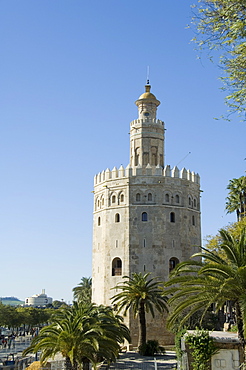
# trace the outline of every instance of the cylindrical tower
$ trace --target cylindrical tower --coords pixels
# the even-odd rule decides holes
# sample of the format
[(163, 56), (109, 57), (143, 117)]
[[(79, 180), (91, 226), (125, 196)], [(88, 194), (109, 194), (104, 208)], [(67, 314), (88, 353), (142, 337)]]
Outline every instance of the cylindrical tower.
[[(118, 291), (113, 289), (122, 279), (124, 275), (130, 276), (134, 272), (148, 272), (166, 282), (170, 272), (177, 263), (187, 259), (200, 248), (201, 242), (200, 207), (200, 188), (198, 175), (185, 169), (180, 170), (176, 167), (164, 166), (164, 123), (156, 118), (157, 107), (160, 103), (150, 91), (150, 85), (146, 84), (144, 92), (136, 102), (138, 109), (138, 118), (130, 123), (130, 163), (129, 167), (103, 171), (95, 176), (94, 187), (93, 257), (93, 302), (100, 304), (111, 305), (111, 297)], [(153, 320), (148, 319), (148, 339), (158, 339), (161, 344), (171, 343), (173, 339), (171, 334), (165, 328), (165, 318), (158, 316)], [(131, 330), (133, 345), (137, 345), (138, 322), (130, 316), (125, 320)]]

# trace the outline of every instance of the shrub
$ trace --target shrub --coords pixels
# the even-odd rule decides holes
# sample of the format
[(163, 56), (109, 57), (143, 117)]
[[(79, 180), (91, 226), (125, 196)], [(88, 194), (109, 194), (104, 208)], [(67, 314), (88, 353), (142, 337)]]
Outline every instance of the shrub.
[(158, 341), (156, 340), (148, 340), (146, 343), (146, 344), (139, 346), (139, 348), (138, 349), (140, 354), (146, 356), (154, 356), (154, 354), (159, 353), (165, 353), (165, 351), (164, 347), (160, 346)]
[(198, 330), (193, 334), (188, 334), (185, 339), (185, 341), (189, 346), (192, 351), (191, 353), (192, 357), (193, 360), (192, 365), (193, 370), (209, 370), (210, 366), (209, 361), (214, 354), (218, 352), (218, 350), (215, 346), (213, 339), (209, 336), (209, 332), (206, 330)]

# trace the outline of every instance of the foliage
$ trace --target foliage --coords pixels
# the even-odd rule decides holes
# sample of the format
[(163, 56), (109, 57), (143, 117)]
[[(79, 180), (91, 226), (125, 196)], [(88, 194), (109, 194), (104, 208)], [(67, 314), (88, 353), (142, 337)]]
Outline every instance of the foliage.
[(148, 340), (146, 343), (139, 346), (139, 353), (144, 356), (154, 356), (154, 354), (160, 353), (164, 354), (165, 352), (165, 351), (164, 347), (160, 346), (158, 341), (156, 340)]
[(48, 359), (54, 357), (57, 353), (61, 353), (65, 359), (65, 363), (66, 369), (77, 369), (82, 362), (84, 369), (91, 362), (95, 369), (97, 363), (105, 359), (109, 361), (115, 360), (120, 350), (120, 344), (124, 342), (124, 339), (130, 341), (129, 329), (122, 323), (122, 318), (114, 313), (112, 309), (108, 307), (98, 306), (91, 304), (83, 304), (75, 302), (72, 307), (62, 309), (54, 312), (51, 324), (41, 329), (39, 335), (34, 338), (30, 346), (24, 351), (24, 355), (41, 351), (40, 359), (43, 365)]
[(64, 301), (54, 300), (52, 304), (52, 305), (54, 308), (67, 307), (65, 306), (69, 307), (68, 306)]
[(246, 21), (245, 17), (246, 7), (246, 0), (200, 0), (198, 5), (193, 6), (194, 10), (193, 25), (195, 25), (197, 31), (197, 35), (193, 40), (202, 48), (208, 47), (211, 51), (220, 50), (220, 65), (224, 73), (221, 78), (224, 84), (224, 89), (229, 90), (229, 94), (226, 98), (226, 103), (229, 107), (229, 111), (233, 112), (237, 111), (240, 114), (244, 114), (246, 103)]
[(27, 325), (29, 331), (33, 326), (39, 326), (44, 323), (48, 322), (52, 312), (48, 309), (44, 309), (31, 307), (10, 306), (4, 305), (0, 303), (0, 326), (3, 326), (14, 329), (14, 328), (18, 328), (23, 325)]
[[(173, 271), (169, 281), (165, 284), (169, 287), (165, 293), (172, 295), (169, 301), (171, 314), (168, 319), (169, 328), (175, 325), (181, 314), (186, 311), (179, 323), (179, 327), (182, 327), (192, 314), (200, 310), (202, 311), (201, 320), (212, 304), (216, 304), (217, 311), (224, 306), (226, 301), (231, 301), (235, 308), (239, 337), (243, 346), (245, 346), (246, 322), (246, 243), (246, 229), (241, 230), (240, 237), (236, 238), (229, 232), (222, 229), (220, 232), (221, 242), (220, 247), (225, 255), (224, 259), (219, 252), (213, 252), (203, 248), (203, 253), (194, 254), (191, 259), (178, 265)], [(199, 260), (195, 260), (196, 257), (203, 258)]]
[(209, 361), (211, 357), (219, 350), (215, 347), (213, 339), (209, 336), (209, 332), (205, 330), (198, 330), (193, 334), (189, 334), (185, 337), (185, 341), (189, 346), (192, 351), (191, 353), (193, 361), (192, 364), (193, 370), (210, 370), (210, 366)]
[[(205, 247), (209, 250), (215, 252), (221, 256), (222, 258), (226, 258), (226, 256), (221, 247), (221, 245), (223, 242), (223, 240), (219, 232), (217, 235), (213, 236), (207, 236), (206, 241)], [(230, 224), (223, 229), (225, 230), (231, 234), (235, 239), (239, 239), (242, 232), (242, 230), (246, 228), (246, 218), (242, 218), (240, 221)]]
[(91, 303), (92, 289), (92, 279), (90, 278), (83, 277), (78, 285), (79, 286), (74, 287), (73, 290), (74, 296), (74, 300), (85, 303)]
[(184, 335), (186, 333), (186, 329), (184, 328), (176, 332), (175, 337), (175, 347), (177, 359), (179, 361), (181, 361), (182, 356), (183, 352), (181, 348), (181, 339)]
[(140, 346), (146, 343), (146, 312), (150, 312), (153, 318), (155, 316), (154, 309), (155, 309), (159, 312), (167, 311), (167, 306), (166, 304), (167, 298), (163, 296), (162, 290), (160, 289), (160, 285), (164, 283), (156, 280), (156, 278), (149, 278), (150, 273), (143, 274), (141, 273), (134, 273), (132, 277), (125, 276), (122, 278), (127, 279), (121, 284), (117, 285), (114, 289), (121, 289), (121, 291), (112, 298), (112, 303), (116, 305), (119, 311), (124, 309), (123, 313), (125, 316), (130, 307), (133, 311), (135, 317), (138, 316), (139, 318), (140, 329), (139, 346)]
[(236, 212), (237, 216), (237, 221), (239, 221), (243, 219), (246, 215), (246, 176), (241, 176), (239, 179), (235, 178), (231, 180), (230, 179), (229, 186), (228, 184), (227, 188), (229, 191), (226, 204), (227, 213), (231, 213)]

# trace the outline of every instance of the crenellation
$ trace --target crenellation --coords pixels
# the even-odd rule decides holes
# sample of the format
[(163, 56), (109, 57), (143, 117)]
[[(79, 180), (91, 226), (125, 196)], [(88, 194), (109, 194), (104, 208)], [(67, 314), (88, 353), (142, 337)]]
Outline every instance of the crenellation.
[(164, 122), (162, 120), (156, 119), (146, 118), (144, 119), (136, 119), (132, 121), (131, 120), (130, 126), (142, 125), (147, 123), (148, 124), (155, 125), (164, 126)]
[(125, 176), (128, 177), (132, 177), (133, 173), (132, 168), (129, 163), (127, 167), (126, 166)]
[(146, 174), (147, 176), (151, 176), (152, 174), (152, 168), (149, 163), (146, 167)]
[(138, 165), (135, 170), (136, 170), (135, 174), (136, 176), (140, 176), (143, 175), (143, 167), (140, 165)]
[(176, 166), (172, 169), (171, 176), (174, 177), (179, 178), (179, 176), (180, 178), (179, 173), (180, 175), (178, 167)]
[(111, 178), (114, 179), (118, 177), (118, 169), (115, 167), (114, 167), (111, 172)]
[(156, 165), (158, 166), (154, 167), (155, 171), (154, 175), (157, 176), (161, 176), (163, 171), (163, 169), (160, 165)]
[(184, 168), (182, 168), (180, 172), (180, 177), (183, 179), (187, 179), (187, 170)]
[(111, 179), (111, 172), (108, 167), (105, 172), (105, 181)]
[(118, 170), (115, 166), (111, 171), (108, 167), (105, 171), (103, 171), (94, 176), (94, 185), (97, 185), (106, 181), (110, 180), (126, 178), (138, 176), (162, 176), (165, 178), (174, 178), (186, 180), (200, 185), (200, 178), (199, 174), (198, 174), (193, 171), (187, 170), (183, 167), (180, 171), (177, 166), (171, 169), (170, 165), (166, 165), (163, 169), (160, 165), (152, 166), (149, 163), (147, 166), (143, 166), (139, 165), (133, 168), (129, 165), (125, 168), (121, 165)]
[(118, 173), (119, 178), (125, 177), (125, 170), (122, 164), (119, 169), (119, 175)]
[(171, 170), (170, 165), (167, 165), (164, 167), (163, 174), (165, 177), (170, 177), (171, 175)]

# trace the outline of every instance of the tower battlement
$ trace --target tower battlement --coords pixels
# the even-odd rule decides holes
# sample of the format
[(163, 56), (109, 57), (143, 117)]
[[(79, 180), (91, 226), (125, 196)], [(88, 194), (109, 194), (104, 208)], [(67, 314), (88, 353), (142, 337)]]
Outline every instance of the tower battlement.
[(153, 118), (146, 118), (142, 119), (136, 119), (132, 121), (131, 120), (130, 127), (132, 127), (133, 125), (146, 124), (152, 124), (150, 125), (154, 124), (157, 125), (164, 126), (164, 122), (161, 120)]
[(189, 170), (190, 169), (182, 168), (181, 170), (176, 166), (172, 168), (168, 164), (163, 168), (159, 166), (152, 166), (148, 165), (146, 166), (142, 166), (132, 167), (129, 165), (125, 168), (121, 165), (118, 170), (115, 166), (112, 170), (107, 169), (95, 175), (94, 180), (94, 185), (97, 185), (108, 180), (124, 178), (136, 176), (161, 176), (165, 177), (178, 178), (190, 181), (199, 185), (200, 183), (200, 178), (199, 174)]

